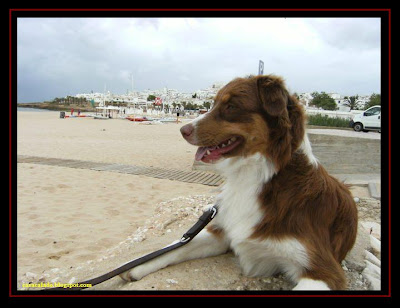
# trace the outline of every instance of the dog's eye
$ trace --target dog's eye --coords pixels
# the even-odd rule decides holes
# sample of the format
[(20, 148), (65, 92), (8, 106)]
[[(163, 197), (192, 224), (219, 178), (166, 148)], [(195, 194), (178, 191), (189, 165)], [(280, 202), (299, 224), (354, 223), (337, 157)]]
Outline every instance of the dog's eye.
[(228, 104), (226, 107), (226, 110), (231, 110), (229, 111), (234, 110), (238, 108), (236, 106), (232, 104)]

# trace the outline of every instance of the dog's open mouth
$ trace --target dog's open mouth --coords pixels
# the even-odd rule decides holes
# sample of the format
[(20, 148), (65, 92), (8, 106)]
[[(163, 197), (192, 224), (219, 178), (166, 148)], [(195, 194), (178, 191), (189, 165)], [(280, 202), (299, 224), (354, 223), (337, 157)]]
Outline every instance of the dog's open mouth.
[(195, 155), (195, 160), (198, 161), (202, 161), (206, 163), (210, 163), (215, 162), (221, 158), (223, 154), (226, 154), (230, 152), (242, 143), (242, 138), (234, 136), (218, 144), (213, 146), (199, 147)]

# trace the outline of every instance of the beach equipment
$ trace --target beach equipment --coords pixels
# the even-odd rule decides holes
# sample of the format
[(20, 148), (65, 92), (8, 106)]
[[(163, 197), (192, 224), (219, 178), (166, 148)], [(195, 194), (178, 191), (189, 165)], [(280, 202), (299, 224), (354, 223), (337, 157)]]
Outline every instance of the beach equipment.
[(96, 115), (95, 114), (94, 119), (104, 119), (102, 120), (106, 119), (110, 119), (108, 118), (110, 117), (106, 116), (99, 114), (100, 115)]
[(141, 122), (148, 121), (152, 121), (153, 119), (146, 117), (132, 117), (129, 116), (125, 118), (130, 121)]
[(166, 117), (168, 118), (162, 118), (158, 120), (161, 122), (176, 122), (177, 120), (175, 118), (171, 117)]

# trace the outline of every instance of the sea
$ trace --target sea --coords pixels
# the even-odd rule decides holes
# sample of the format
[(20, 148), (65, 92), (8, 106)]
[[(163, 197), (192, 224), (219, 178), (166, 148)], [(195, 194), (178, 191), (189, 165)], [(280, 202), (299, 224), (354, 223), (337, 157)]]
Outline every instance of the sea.
[(21, 111), (36, 112), (56, 112), (58, 111), (44, 109), (34, 108), (18, 107), (17, 106), (17, 111)]

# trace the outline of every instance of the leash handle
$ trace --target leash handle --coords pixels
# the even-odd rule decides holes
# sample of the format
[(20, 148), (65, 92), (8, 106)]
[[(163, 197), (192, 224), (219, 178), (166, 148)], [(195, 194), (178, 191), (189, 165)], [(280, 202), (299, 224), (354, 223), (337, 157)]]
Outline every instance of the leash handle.
[[(200, 216), (198, 221), (183, 235), (179, 242), (165, 247), (161, 249), (146, 255), (133, 260), (107, 273), (92, 279), (80, 282), (77, 284), (89, 284), (92, 286), (99, 284), (135, 267), (145, 263), (162, 255), (170, 251), (178, 248), (185, 245), (189, 242), (214, 218), (218, 211), (217, 206), (219, 205), (215, 204), (210, 209), (205, 212)], [(71, 291), (77, 291), (89, 288), (90, 287), (77, 287), (69, 288), (57, 287), (55, 288), (44, 289), (40, 291)]]

